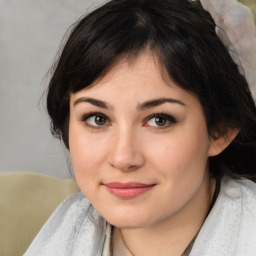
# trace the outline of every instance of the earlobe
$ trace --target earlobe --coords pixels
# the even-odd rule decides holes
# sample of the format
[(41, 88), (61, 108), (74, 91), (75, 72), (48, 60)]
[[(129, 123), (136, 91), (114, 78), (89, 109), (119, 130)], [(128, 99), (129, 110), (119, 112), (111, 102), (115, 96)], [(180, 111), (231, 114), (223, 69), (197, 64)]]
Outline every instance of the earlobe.
[(208, 156), (216, 156), (226, 149), (239, 133), (239, 129), (235, 128), (228, 128), (224, 134), (220, 136), (216, 139), (212, 139), (209, 146), (208, 152)]

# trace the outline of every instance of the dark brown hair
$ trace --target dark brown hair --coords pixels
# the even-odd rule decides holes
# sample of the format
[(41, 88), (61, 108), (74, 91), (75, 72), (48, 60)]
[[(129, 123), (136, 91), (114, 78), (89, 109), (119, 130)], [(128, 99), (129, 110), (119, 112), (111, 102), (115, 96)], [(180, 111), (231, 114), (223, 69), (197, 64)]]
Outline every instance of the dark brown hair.
[(53, 134), (63, 140), (67, 148), (69, 147), (68, 138), (69, 106), (70, 95), (92, 84), (95, 80), (104, 75), (112, 64), (120, 57), (133, 58), (146, 49), (150, 49), (169, 76), (182, 88), (196, 95), (203, 107), (209, 134), (213, 139), (219, 136), (228, 128), (240, 128), (239, 134), (227, 149), (219, 155), (210, 159), (210, 171), (216, 177), (221, 177), (226, 174), (235, 177), (245, 176), (252, 178), (256, 172), (256, 108), (245, 78), (239, 73), (237, 65), (233, 61), (225, 47), (215, 33), (215, 24), (209, 13), (204, 10), (198, 1), (190, 2), (186, 0), (112, 0), (79, 20), (74, 26), (60, 56), (54, 66), (48, 90), (47, 103), (48, 112), (51, 118), (51, 129)]

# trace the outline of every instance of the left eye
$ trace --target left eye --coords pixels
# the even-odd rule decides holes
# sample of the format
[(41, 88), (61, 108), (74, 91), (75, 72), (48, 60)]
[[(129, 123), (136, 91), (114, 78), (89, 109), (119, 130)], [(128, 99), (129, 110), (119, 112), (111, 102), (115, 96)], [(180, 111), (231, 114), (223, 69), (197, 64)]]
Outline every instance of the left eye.
[(157, 127), (161, 128), (161, 127), (165, 128), (163, 127), (168, 127), (172, 124), (176, 123), (176, 119), (171, 116), (167, 115), (153, 115), (155, 116), (151, 116), (148, 120), (147, 119), (146, 126)]
[(88, 115), (84, 117), (83, 118), (83, 123), (84, 121), (86, 125), (93, 128), (99, 128), (104, 126), (108, 124), (109, 123), (108, 118), (101, 114), (90, 114), (92, 115)]

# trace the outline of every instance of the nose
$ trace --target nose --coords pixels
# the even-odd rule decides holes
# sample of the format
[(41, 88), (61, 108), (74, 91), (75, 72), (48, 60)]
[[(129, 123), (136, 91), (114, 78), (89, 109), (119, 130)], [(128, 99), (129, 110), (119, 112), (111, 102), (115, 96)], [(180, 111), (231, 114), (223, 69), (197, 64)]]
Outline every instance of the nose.
[(110, 146), (109, 162), (111, 166), (122, 171), (131, 171), (136, 170), (142, 167), (143, 166), (145, 161), (143, 153), (138, 139), (138, 135), (136, 136), (134, 132), (126, 128), (124, 131), (120, 132), (112, 137), (111, 148)]

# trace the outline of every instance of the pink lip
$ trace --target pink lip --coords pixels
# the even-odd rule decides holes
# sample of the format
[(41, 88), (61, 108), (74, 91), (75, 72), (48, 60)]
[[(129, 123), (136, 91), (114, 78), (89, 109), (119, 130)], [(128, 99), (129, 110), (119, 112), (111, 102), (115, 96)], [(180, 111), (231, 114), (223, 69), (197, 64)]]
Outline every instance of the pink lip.
[(110, 183), (104, 184), (110, 193), (122, 199), (130, 199), (138, 196), (141, 195), (150, 190), (154, 187), (155, 184), (146, 184), (134, 182), (124, 183), (116, 182), (114, 182)]

